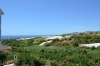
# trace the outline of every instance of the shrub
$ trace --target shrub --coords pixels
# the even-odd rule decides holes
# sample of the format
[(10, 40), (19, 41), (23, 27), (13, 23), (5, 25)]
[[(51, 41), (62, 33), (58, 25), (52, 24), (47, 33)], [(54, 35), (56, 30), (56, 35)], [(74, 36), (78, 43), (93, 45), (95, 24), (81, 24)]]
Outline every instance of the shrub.
[(51, 44), (50, 43), (46, 43), (45, 46), (50, 46)]
[(96, 49), (95, 46), (92, 46), (91, 49), (92, 50)]
[(0, 53), (0, 62), (4, 63), (3, 62), (7, 59), (7, 54), (5, 53)]
[(73, 43), (74, 48), (75, 47), (78, 47), (79, 46), (78, 43)]

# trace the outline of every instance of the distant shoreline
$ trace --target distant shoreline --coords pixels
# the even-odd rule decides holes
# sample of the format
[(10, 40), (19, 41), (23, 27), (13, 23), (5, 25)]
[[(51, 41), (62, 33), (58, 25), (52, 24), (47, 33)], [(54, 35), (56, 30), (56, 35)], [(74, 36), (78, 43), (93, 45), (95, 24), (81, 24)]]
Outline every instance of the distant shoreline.
[(7, 39), (14, 39), (27, 38), (33, 38), (37, 37), (50, 36), (54, 36), (52, 35), (24, 35), (26, 36), (22, 35), (24, 36), (1, 36), (1, 38), (2, 40)]
[(1, 36), (1, 39), (14, 39), (25, 38), (34, 38), (39, 36)]

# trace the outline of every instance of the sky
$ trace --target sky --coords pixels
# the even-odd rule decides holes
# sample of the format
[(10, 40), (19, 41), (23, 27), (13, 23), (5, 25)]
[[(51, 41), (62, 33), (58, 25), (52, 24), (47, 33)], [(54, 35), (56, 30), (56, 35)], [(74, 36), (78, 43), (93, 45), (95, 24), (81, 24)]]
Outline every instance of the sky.
[(0, 0), (0, 7), (3, 11), (5, 13), (2, 17), (2, 35), (54, 35), (70, 33), (75, 32), (93, 31), (100, 31), (100, 0)]

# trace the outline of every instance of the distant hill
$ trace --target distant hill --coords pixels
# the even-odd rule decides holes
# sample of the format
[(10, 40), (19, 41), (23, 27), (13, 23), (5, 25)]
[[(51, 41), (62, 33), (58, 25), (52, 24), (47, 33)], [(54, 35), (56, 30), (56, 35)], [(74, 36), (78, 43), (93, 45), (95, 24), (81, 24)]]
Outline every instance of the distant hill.
[(93, 33), (97, 32), (100, 33), (100, 31), (87, 31), (85, 33), (95, 32)]
[(70, 35), (76, 35), (82, 33), (83, 33), (87, 34), (92, 32), (96, 33), (96, 32), (100, 33), (100, 31), (87, 31), (85, 32), (79, 32), (67, 33)]
[(71, 35), (75, 34), (79, 34), (81, 32), (74, 32), (72, 33), (67, 33)]

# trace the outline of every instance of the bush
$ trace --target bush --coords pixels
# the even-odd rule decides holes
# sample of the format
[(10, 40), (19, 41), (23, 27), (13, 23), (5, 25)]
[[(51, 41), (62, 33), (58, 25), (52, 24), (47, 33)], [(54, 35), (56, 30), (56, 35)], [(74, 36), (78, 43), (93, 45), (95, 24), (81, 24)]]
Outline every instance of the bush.
[(92, 50), (96, 49), (95, 46), (92, 46), (91, 49)]
[(78, 43), (73, 43), (74, 48), (75, 47), (78, 47), (79, 46)]
[(50, 43), (46, 43), (45, 46), (50, 46), (51, 44)]
[(4, 63), (3, 62), (7, 59), (7, 54), (5, 53), (0, 53), (0, 62)]

